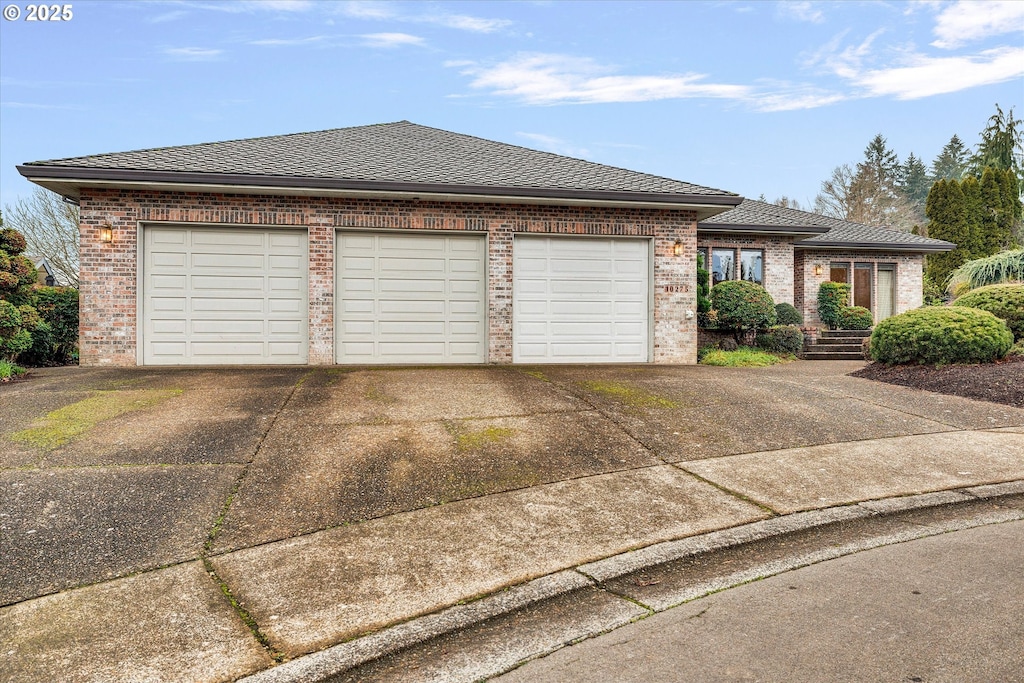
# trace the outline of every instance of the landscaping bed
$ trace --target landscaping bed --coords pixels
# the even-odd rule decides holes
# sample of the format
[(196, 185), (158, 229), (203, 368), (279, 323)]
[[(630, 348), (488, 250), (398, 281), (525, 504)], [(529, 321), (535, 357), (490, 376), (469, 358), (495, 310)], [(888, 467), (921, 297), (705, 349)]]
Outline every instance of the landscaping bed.
[(938, 366), (926, 365), (897, 365), (889, 366), (879, 363), (874, 363), (851, 374), (858, 377), (924, 390), (999, 403), (1024, 409), (1024, 356), (1015, 355), (993, 363), (979, 364), (954, 364)]

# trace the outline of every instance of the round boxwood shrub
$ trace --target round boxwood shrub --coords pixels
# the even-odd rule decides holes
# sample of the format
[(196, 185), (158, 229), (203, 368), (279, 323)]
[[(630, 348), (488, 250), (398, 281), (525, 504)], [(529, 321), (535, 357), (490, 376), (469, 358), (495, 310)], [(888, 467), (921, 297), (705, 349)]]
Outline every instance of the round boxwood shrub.
[(985, 310), (1004, 320), (1017, 340), (1024, 339), (1024, 282), (1014, 284), (997, 284), (978, 288), (960, 297), (953, 302), (953, 306), (961, 306)]
[(755, 342), (758, 347), (771, 352), (797, 354), (803, 349), (804, 335), (797, 325), (777, 325), (758, 335)]
[(844, 330), (866, 330), (871, 328), (873, 324), (873, 317), (870, 310), (866, 308), (857, 306), (846, 306), (840, 310), (839, 319), (839, 329)]
[(850, 287), (847, 283), (825, 282), (820, 285), (818, 295), (818, 316), (822, 323), (832, 329), (838, 329), (840, 322), (840, 314), (843, 308), (847, 306), (849, 301)]
[(870, 347), (873, 359), (888, 364), (938, 364), (991, 362), (1006, 355), (1013, 343), (1013, 336), (1005, 322), (988, 312), (965, 307), (926, 307), (888, 318), (877, 325), (871, 336)]
[(780, 303), (776, 305), (777, 325), (802, 325), (804, 321), (801, 313), (793, 305), (786, 303)]
[(718, 327), (737, 330), (748, 329), (764, 329), (776, 324), (776, 315), (774, 302), (770, 294), (761, 286), (751, 282), (735, 280), (720, 283), (711, 289), (711, 298), (712, 308), (718, 312)]

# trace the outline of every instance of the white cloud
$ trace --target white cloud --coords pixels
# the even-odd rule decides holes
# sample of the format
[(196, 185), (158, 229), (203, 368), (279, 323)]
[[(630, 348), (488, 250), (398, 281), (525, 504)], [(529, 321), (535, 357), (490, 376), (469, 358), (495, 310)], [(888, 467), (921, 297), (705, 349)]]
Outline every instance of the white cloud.
[(392, 48), (406, 46), (416, 46), (424, 44), (423, 38), (405, 33), (374, 33), (361, 35), (365, 45), (377, 48)]
[(863, 88), (872, 96), (892, 96), (902, 100), (918, 99), (935, 95), (956, 92), (975, 87), (1000, 83), (1024, 76), (1024, 48), (1003, 47), (984, 51), (972, 56), (933, 57), (917, 54), (906, 56), (903, 65), (841, 74), (856, 85)]
[(316, 44), (325, 41), (327, 37), (321, 35), (304, 38), (288, 39), (280, 39), (274, 38), (249, 41), (249, 45), (266, 46), (292, 46)]
[(151, 17), (147, 21), (152, 24), (173, 21), (184, 17), (188, 15), (188, 12), (184, 10), (175, 10)]
[(528, 104), (542, 105), (549, 104), (583, 103), (635, 102), (680, 98), (703, 97), (742, 99), (751, 91), (747, 86), (707, 83), (703, 74), (653, 75), (612, 75), (609, 70), (590, 59), (554, 54), (522, 53), (511, 59), (492, 66), (464, 66), (461, 73), (473, 77), (470, 87), (489, 90), (497, 94), (516, 98)]
[(1024, 31), (1024, 3), (1018, 1), (1008, 2), (1001, 1), (961, 0), (956, 3), (943, 9), (937, 17), (934, 32), (937, 38), (931, 45), (941, 48), (954, 48), (970, 41), (1001, 34)]
[(167, 48), (163, 50), (164, 54), (176, 59), (184, 61), (208, 61), (216, 59), (223, 53), (222, 49), (191, 47), (183, 47), (181, 48)]
[(341, 13), (353, 18), (372, 20), (390, 20), (406, 22), (434, 24), (454, 29), (480, 33), (491, 33), (511, 24), (510, 20), (485, 18), (459, 14), (451, 14), (435, 12), (422, 14), (401, 13), (395, 9), (395, 5), (369, 0), (345, 2), (341, 7)]
[(491, 33), (511, 24), (511, 21), (502, 19), (489, 19), (464, 15), (455, 15), (440, 14), (436, 15), (424, 15), (410, 20), (441, 25), (450, 28), (482, 33)]
[[(230, 13), (247, 13), (263, 11), (282, 12), (304, 12), (312, 9), (316, 5), (310, 0), (236, 0), (213, 2), (205, 2), (193, 0), (166, 0), (161, 3), (184, 8), (216, 11)], [(184, 10), (176, 10), (150, 19), (151, 24), (175, 19), (184, 14)]]
[(784, 18), (800, 21), (814, 23), (820, 23), (824, 21), (824, 15), (820, 9), (816, 8), (812, 2), (806, 1), (784, 0), (777, 3), (776, 8), (778, 15)]
[(342, 13), (353, 18), (368, 19), (389, 19), (396, 15), (393, 8), (385, 3), (368, 0), (356, 1), (346, 2), (341, 5), (341, 9)]
[(574, 145), (563, 139), (541, 133), (517, 132), (516, 135), (528, 139), (540, 149), (566, 156), (570, 156), (580, 158), (586, 158), (590, 156), (589, 150)]

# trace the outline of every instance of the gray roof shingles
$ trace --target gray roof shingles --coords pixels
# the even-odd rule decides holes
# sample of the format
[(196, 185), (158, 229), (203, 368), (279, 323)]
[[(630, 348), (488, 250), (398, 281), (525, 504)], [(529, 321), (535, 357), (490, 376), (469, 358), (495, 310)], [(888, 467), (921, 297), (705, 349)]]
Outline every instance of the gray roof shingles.
[(580, 191), (653, 193), (737, 198), (734, 193), (657, 176), (535, 150), (401, 121), (397, 122), (304, 133), (39, 161), (24, 165), (28, 171), (37, 166), (201, 174), (234, 174), (252, 176), (255, 183), (263, 176), (404, 183), (423, 183), (459, 186), (560, 189)]
[(916, 248), (929, 251), (951, 249), (956, 246), (948, 242), (881, 227), (871, 226), (748, 199), (744, 199), (741, 205), (700, 222), (698, 227), (709, 232), (716, 228), (736, 225), (774, 227), (819, 227), (828, 228), (828, 232), (796, 242), (796, 246), (845, 246), (849, 245), (880, 246), (890, 245), (894, 248), (909, 250)]

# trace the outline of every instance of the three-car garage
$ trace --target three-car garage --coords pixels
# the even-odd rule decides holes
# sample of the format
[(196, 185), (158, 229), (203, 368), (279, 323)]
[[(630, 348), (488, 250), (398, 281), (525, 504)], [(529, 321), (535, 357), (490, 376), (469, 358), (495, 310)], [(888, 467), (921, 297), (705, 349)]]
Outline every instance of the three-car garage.
[[(650, 239), (516, 234), (512, 240), (511, 283), (497, 281), (509, 268), (489, 268), (487, 233), (338, 230), (334, 247), (334, 363), (343, 364), (468, 364), (489, 362), (489, 280), (495, 292), (511, 290), (511, 360), (516, 363), (645, 362), (650, 359), (651, 281)], [(152, 365), (305, 364), (309, 358), (309, 252), (306, 230), (156, 225), (143, 228), (141, 364)]]

